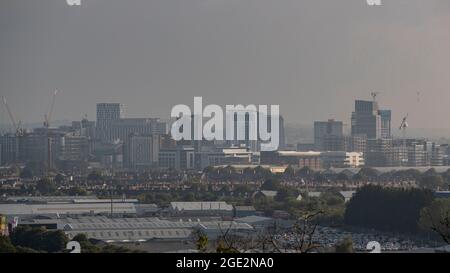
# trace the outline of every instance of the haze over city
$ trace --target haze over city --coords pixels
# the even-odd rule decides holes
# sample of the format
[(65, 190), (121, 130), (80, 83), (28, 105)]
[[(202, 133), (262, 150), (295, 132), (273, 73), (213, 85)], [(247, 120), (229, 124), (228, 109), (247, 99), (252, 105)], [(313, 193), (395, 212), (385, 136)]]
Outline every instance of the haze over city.
[[(169, 118), (171, 106), (182, 103), (192, 105), (194, 96), (203, 96), (207, 104), (278, 104), (287, 122), (309, 124), (313, 121), (334, 118), (349, 123), (350, 113), (355, 99), (370, 99), (370, 91), (381, 92), (378, 99), (383, 107), (393, 110), (393, 126), (397, 126), (403, 116), (409, 112), (410, 128), (429, 128), (450, 129), (444, 118), (450, 114), (447, 105), (449, 99), (450, 43), (450, 2), (442, 0), (431, 1), (413, 0), (383, 1), (383, 6), (371, 7), (361, 0), (339, 1), (317, 0), (312, 1), (228, 0), (154, 1), (84, 0), (81, 7), (69, 7), (63, 0), (46, 0), (42, 1), (21, 0), (0, 2), (0, 63), (0, 94), (6, 96), (18, 119), (28, 122), (41, 122), (47, 109), (50, 96), (54, 89), (60, 90), (54, 112), (54, 119), (63, 120), (79, 119), (86, 113), (91, 120), (95, 120), (95, 104), (99, 102), (120, 102), (125, 104), (127, 116), (149, 116)], [(9, 123), (6, 113), (2, 108), (0, 123)]]
[[(0, 2), (0, 253), (68, 253), (57, 258), (74, 257), (71, 253), (142, 253), (142, 264), (179, 271), (260, 271), (285, 272), (311, 261), (311, 266), (345, 264), (347, 269), (359, 268), (354, 259), (344, 262), (346, 256), (337, 256), (338, 262), (324, 262), (328, 253), (450, 253), (450, 94), (450, 0), (37, 0), (17, 0)], [(97, 256), (93, 265), (129, 268), (140, 261)], [(43, 254), (35, 261), (23, 255), (10, 255), (1, 265), (47, 265)], [(403, 271), (420, 263), (420, 259), (398, 260)], [(73, 270), (84, 272), (88, 263), (67, 261)], [(317, 261), (307, 253), (325, 254)], [(382, 273), (387, 263), (378, 262)]]

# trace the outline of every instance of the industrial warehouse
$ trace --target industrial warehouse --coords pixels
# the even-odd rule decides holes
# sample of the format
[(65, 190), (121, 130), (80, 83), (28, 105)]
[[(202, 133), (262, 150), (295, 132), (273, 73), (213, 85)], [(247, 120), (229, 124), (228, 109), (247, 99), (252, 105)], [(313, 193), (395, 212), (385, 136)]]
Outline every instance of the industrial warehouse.
[[(247, 237), (256, 234), (268, 223), (273, 224), (269, 218), (264, 217), (258, 222), (259, 216), (237, 218), (233, 218), (236, 210), (233, 206), (224, 202), (171, 202), (167, 208), (159, 208), (155, 205), (149, 204), (140, 204), (136, 199), (100, 199), (95, 196), (78, 197), (74, 196), (63, 196), (27, 197), (5, 198), (0, 205), (0, 214), (4, 215), (5, 229), (11, 231), (18, 226), (44, 227), (48, 230), (62, 230), (70, 240), (81, 233), (91, 240), (107, 244), (119, 244), (134, 249), (138, 249), (153, 252), (195, 251), (194, 235), (200, 232), (207, 236), (210, 240), (214, 240), (226, 233), (230, 235)], [(146, 217), (150, 208), (152, 212), (153, 217)]]

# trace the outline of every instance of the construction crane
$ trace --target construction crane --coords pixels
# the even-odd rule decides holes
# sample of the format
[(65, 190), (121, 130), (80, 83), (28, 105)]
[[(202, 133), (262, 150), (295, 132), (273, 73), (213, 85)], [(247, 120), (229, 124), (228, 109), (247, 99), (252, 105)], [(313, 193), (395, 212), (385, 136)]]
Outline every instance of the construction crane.
[(402, 130), (403, 134), (404, 137), (406, 134), (406, 130), (409, 126), (407, 122), (407, 121), (409, 114), (407, 114), (402, 120), (401, 124), (399, 128), (399, 130)]
[[(401, 124), (398, 129), (402, 131), (403, 145), (403, 152), (406, 152), (406, 131), (409, 126), (407, 121), (409, 114), (408, 114), (404, 117), (403, 118)], [(408, 159), (406, 158), (405, 158), (401, 160), (405, 163), (407, 163)]]
[(51, 140), (50, 129), (49, 131), (51, 119), (55, 102), (55, 99), (58, 92), (58, 90), (55, 90), (52, 96), (50, 104), (47, 112), (44, 116), (44, 127), (46, 131), (47, 152), (47, 161), (46, 168), (47, 172), (50, 172), (53, 166), (52, 165), (52, 153)]
[(56, 95), (58, 92), (58, 90), (55, 90), (52, 96), (51, 102), (49, 108), (47, 112), (44, 116), (44, 126), (45, 128), (49, 128), (50, 126), (51, 117), (52, 115), (55, 102)]
[(376, 101), (376, 97), (381, 93), (379, 92), (371, 92), (371, 96), (372, 96), (374, 103)]
[(15, 135), (18, 137), (24, 136), (23, 135), (23, 130), (21, 127), (21, 121), (18, 122), (20, 123), (16, 123), (16, 121), (9, 106), (5, 97), (3, 95), (2, 97), (2, 101), (7, 111), (12, 125), (15, 131)]

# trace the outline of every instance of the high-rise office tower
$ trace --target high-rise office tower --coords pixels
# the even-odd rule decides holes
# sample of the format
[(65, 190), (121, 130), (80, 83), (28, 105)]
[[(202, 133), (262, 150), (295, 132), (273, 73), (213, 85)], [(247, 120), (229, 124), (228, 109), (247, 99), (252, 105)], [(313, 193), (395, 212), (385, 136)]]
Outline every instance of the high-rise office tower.
[(87, 161), (89, 157), (89, 138), (82, 134), (78, 133), (67, 133), (61, 138), (59, 151), (59, 160), (63, 161), (74, 162)]
[[(274, 120), (278, 120), (278, 137), (279, 139), (278, 146), (277, 150), (282, 150), (286, 149), (286, 137), (285, 132), (284, 119), (282, 115), (278, 115), (278, 117), (274, 116)], [(268, 114), (270, 115), (267, 115), (267, 131), (273, 134), (272, 129), (272, 115)], [(258, 136), (258, 151), (262, 150), (261, 149), (261, 141)], [(258, 125), (258, 129), (260, 126), (259, 120), (259, 116), (262, 113), (258, 113), (258, 119), (257, 123)]]
[(16, 162), (18, 160), (19, 146), (19, 138), (12, 134), (6, 134), (4, 135), (0, 135), (0, 165), (5, 165)]
[(426, 145), (422, 142), (417, 141), (419, 142), (413, 142), (408, 144), (407, 149), (408, 147), (408, 166), (413, 167), (427, 166), (427, 156)]
[(130, 135), (132, 134), (151, 135), (155, 134), (159, 135), (163, 135), (167, 133), (167, 123), (163, 122), (156, 118), (125, 118), (112, 121), (110, 125), (110, 133), (112, 140), (119, 140), (125, 143), (128, 141)]
[(365, 154), (367, 150), (367, 136), (365, 135), (353, 135), (348, 138), (346, 138), (346, 142), (349, 142), (345, 145), (347, 146), (346, 150), (350, 152), (354, 151), (355, 152), (361, 152)]
[(365, 156), (366, 165), (370, 167), (389, 167), (394, 165), (394, 159), (393, 140), (389, 138), (381, 138), (377, 139), (369, 139), (367, 142), (367, 150)]
[(443, 166), (444, 164), (445, 147), (433, 142), (427, 141), (426, 144), (426, 149), (428, 160), (427, 158), (427, 163), (432, 166)]
[(279, 118), (279, 146), (278, 150), (284, 150), (286, 147), (286, 138), (285, 131), (284, 120), (283, 116), (280, 115)]
[(368, 139), (377, 139), (382, 137), (381, 128), (381, 116), (379, 112), (378, 105), (377, 101), (371, 101), (355, 100), (355, 110), (352, 114), (351, 123), (351, 131), (352, 135), (366, 135)]
[[(237, 111), (231, 111), (225, 113), (226, 122), (231, 122), (230, 124), (226, 124), (225, 128), (225, 135), (231, 133), (226, 131), (229, 128), (231, 128), (233, 133), (232, 136), (233, 140), (228, 141), (228, 144), (231, 145), (241, 147), (246, 147), (255, 152), (259, 150), (258, 139), (258, 111), (249, 111), (239, 110)], [(270, 126), (268, 123), (268, 127)]]
[(343, 122), (331, 119), (327, 121), (318, 121), (314, 122), (314, 141), (315, 149), (319, 151), (344, 151), (345, 149), (343, 133)]
[(381, 138), (390, 138), (391, 136), (391, 110), (380, 110), (378, 111), (381, 118)]
[(102, 142), (111, 142), (114, 140), (111, 134), (111, 127), (113, 122), (123, 118), (124, 114), (124, 105), (117, 103), (98, 103), (97, 106), (97, 120), (96, 124), (97, 130), (97, 138)]
[(157, 167), (158, 163), (160, 147), (160, 135), (148, 135), (132, 134), (130, 136), (125, 148), (126, 148), (125, 158), (126, 164), (129, 168), (136, 169), (146, 168)]

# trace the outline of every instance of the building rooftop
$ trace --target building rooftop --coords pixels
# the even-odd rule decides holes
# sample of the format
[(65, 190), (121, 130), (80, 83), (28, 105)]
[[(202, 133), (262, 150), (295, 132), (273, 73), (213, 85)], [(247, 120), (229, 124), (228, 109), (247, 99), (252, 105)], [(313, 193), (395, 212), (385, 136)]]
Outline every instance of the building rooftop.
[(323, 153), (319, 152), (309, 151), (308, 152), (290, 151), (278, 151), (277, 153), (281, 156), (319, 156)]
[(233, 210), (233, 206), (228, 204), (225, 202), (220, 201), (218, 202), (171, 202), (169, 207), (173, 210), (180, 211), (186, 211), (217, 210), (225, 210), (229, 211)]
[(86, 230), (123, 230), (132, 229), (136, 230), (141, 229), (158, 229), (191, 228), (197, 224), (197, 222), (179, 222), (164, 220), (157, 218), (152, 217), (148, 218), (119, 218), (97, 217), (84, 217), (82, 218), (69, 218), (59, 221), (60, 225), (63, 225), (64, 230), (68, 231), (75, 230), (81, 231)]
[(235, 210), (242, 211), (255, 211), (255, 210), (254, 206), (235, 206)]
[(86, 235), (87, 237), (99, 240), (110, 243), (115, 242), (144, 242), (150, 240), (156, 240), (154, 239), (165, 240), (170, 239), (175, 240), (188, 239), (192, 233), (192, 229), (144, 229), (136, 230), (132, 229), (118, 230), (95, 230), (71, 231), (67, 231), (65, 232), (70, 239), (81, 233)]
[(339, 191), (339, 192), (345, 199), (349, 199), (353, 197), (353, 195), (357, 192), (355, 191)]
[(435, 197), (440, 198), (450, 198), (450, 191), (436, 191), (434, 194)]
[(95, 196), (90, 195), (92, 196), (15, 196), (7, 197), (6, 199), (7, 201), (20, 202), (40, 202), (44, 203), (63, 202), (72, 202), (75, 200), (100, 200)]
[(307, 195), (309, 197), (320, 197), (322, 193), (323, 192), (314, 191), (310, 191), (312, 192), (308, 192)]
[[(11, 216), (28, 215), (57, 215), (62, 214), (66, 215), (77, 214), (92, 214), (111, 213), (111, 203), (53, 203), (41, 204), (29, 203), (25, 204), (19, 203), (15, 204), (0, 204), (0, 214)], [(136, 209), (133, 203), (113, 203), (113, 213), (136, 214)]]
[(243, 222), (229, 221), (219, 221), (215, 222), (202, 222), (198, 223), (198, 227), (205, 230), (210, 230), (221, 231), (225, 232), (228, 230), (253, 230), (252, 226), (248, 224)]
[(263, 222), (275, 220), (273, 218), (260, 216), (247, 216), (245, 217), (244, 217), (233, 219), (237, 222), (250, 224), (251, 225), (259, 222)]
[(231, 230), (253, 230), (253, 226), (242, 222), (213, 220), (211, 221), (172, 221), (153, 217), (141, 218), (110, 218), (102, 216), (88, 216), (90, 217), (47, 219), (43, 220), (39, 219), (34, 219), (21, 223), (52, 224), (57, 224), (58, 229), (63, 230), (71, 239), (78, 234), (85, 234), (87, 237), (107, 242), (142, 242), (152, 240), (184, 240), (189, 239), (194, 229), (200, 228), (206, 231), (212, 231), (217, 232)]
[(274, 197), (276, 196), (278, 192), (277, 191), (265, 190), (260, 190), (262, 191), (258, 191), (262, 194), (267, 197)]

